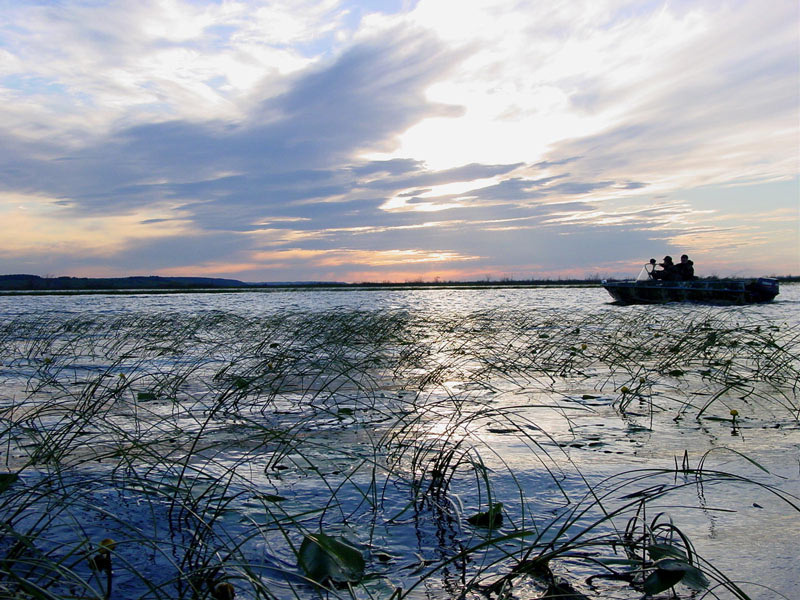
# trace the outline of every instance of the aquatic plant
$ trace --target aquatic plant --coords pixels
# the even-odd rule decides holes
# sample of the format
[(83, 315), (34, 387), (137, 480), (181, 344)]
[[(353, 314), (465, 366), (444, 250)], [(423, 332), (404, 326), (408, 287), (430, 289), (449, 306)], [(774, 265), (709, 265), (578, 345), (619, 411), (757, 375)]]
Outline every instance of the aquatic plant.
[[(581, 596), (608, 592), (631, 598), (684, 585), (746, 599), (746, 591), (697, 553), (678, 519), (692, 507), (691, 491), (743, 486), (774, 496), (791, 512), (799, 509), (794, 496), (746, 472), (755, 464), (742, 457), (743, 473), (699, 465), (621, 470), (604, 478), (585, 471), (569, 451), (603, 440), (573, 441), (579, 420), (602, 408), (614, 409), (630, 426), (644, 417), (650, 430), (659, 415), (712, 423), (714, 418), (745, 429), (755, 422), (741, 407), (757, 405), (762, 422), (798, 421), (799, 327), (744, 320), (739, 313), (696, 309), (676, 327), (668, 318), (633, 310), (592, 315), (513, 311), (428, 315), (397, 311), (335, 311), (243, 317), (228, 313), (47, 316), (17, 318), (0, 324), (0, 433), (5, 473), (0, 474), (0, 593), (23, 598), (109, 597), (186, 598), (313, 597), (322, 591), (332, 597), (420, 597), (427, 593), (456, 598), (524, 594)], [(672, 521), (663, 505), (674, 497)]]

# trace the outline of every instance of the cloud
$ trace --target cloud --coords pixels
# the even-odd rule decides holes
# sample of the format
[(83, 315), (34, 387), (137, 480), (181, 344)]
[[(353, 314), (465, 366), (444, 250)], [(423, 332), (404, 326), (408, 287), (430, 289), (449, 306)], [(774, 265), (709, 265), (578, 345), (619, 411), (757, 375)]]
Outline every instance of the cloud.
[[(257, 279), (280, 272), (271, 262), (315, 277), (374, 272), (409, 273), (390, 261), (405, 256), (410, 266), (436, 265), (444, 272), (538, 269), (573, 273), (586, 259), (607, 255), (607, 265), (652, 254), (650, 248), (670, 244), (737, 253), (736, 236), (774, 243), (786, 269), (796, 266), (797, 233), (785, 233), (785, 224), (758, 216), (796, 203), (785, 190), (767, 205), (737, 199), (735, 211), (721, 189), (746, 189), (751, 198), (787, 181), (796, 193), (799, 88), (797, 6), (791, 1), (700, 4), (626, 1), (522, 4), (510, 0), (474, 1), (459, 7), (458, 19), (439, 1), (387, 4), (381, 13), (355, 0), (294, 5), (257, 2), (187, 2), (97, 3), (74, 0), (55, 4), (5, 3), (0, 39), (0, 203), (26, 235), (6, 243), (8, 251), (29, 265), (49, 254), (64, 257), (63, 264), (94, 269), (178, 269), (244, 273)], [(27, 214), (12, 208), (24, 197)], [(438, 261), (415, 261), (416, 256), (441, 257)]]
[[(265, 100), (241, 122), (176, 120), (136, 126), (113, 132), (76, 152), (61, 147), (61, 160), (51, 160), (60, 148), (51, 143), (16, 145), (18, 172), (22, 177), (34, 171), (42, 192), (70, 198), (77, 206), (112, 211), (116, 205), (143, 202), (146, 196), (181, 196), (192, 190), (235, 192), (238, 184), (268, 185), (287, 194), (280, 186), (309, 188), (305, 196), (328, 195), (336, 191), (330, 188), (312, 189), (320, 180), (339, 177), (319, 170), (344, 168), (364, 149), (390, 146), (395, 135), (425, 116), (451, 113), (457, 109), (428, 102), (422, 93), (433, 78), (440, 76), (454, 58), (432, 38), (419, 32), (393, 31), (390, 45), (372, 39), (357, 44), (331, 63), (296, 77), (288, 92)], [(98, 194), (102, 189), (120, 192), (122, 197)], [(5, 185), (33, 185), (33, 181), (12, 181)], [(43, 154), (50, 160), (36, 160)]]

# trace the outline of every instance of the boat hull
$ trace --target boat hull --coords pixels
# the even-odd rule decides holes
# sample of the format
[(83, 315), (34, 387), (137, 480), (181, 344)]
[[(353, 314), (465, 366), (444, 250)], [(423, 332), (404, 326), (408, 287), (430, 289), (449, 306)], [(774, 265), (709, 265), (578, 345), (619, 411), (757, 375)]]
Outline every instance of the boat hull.
[(660, 280), (639, 281), (603, 282), (603, 286), (616, 301), (623, 304), (656, 304), (672, 302), (691, 302), (715, 304), (747, 304), (769, 302), (779, 293), (778, 281), (770, 278), (740, 280), (725, 280), (659, 281)]

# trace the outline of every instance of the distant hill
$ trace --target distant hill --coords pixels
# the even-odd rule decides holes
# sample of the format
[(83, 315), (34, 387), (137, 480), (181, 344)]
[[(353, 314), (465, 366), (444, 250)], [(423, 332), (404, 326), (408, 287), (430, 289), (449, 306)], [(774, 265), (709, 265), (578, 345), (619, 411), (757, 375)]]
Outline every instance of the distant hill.
[(0, 275), (0, 290), (12, 291), (37, 290), (118, 290), (149, 289), (186, 289), (209, 288), (240, 288), (251, 287), (251, 285), (241, 281), (229, 279), (198, 277), (179, 277), (137, 276), (114, 278), (48, 277), (26, 274), (13, 274), (9, 275)]

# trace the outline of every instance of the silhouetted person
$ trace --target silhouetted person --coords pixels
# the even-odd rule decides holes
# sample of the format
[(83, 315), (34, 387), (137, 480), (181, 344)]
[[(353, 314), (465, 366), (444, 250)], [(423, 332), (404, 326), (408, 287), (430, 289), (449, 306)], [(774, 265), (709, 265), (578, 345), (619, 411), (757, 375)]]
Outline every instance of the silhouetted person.
[(693, 265), (693, 261), (689, 260), (688, 256), (685, 254), (681, 256), (681, 261), (676, 267), (678, 275), (680, 280), (685, 281), (689, 281), (695, 279)]
[(678, 280), (679, 276), (676, 266), (673, 262), (671, 256), (665, 256), (663, 262), (659, 264), (663, 269), (653, 272), (653, 278), (666, 281), (674, 281)]

